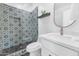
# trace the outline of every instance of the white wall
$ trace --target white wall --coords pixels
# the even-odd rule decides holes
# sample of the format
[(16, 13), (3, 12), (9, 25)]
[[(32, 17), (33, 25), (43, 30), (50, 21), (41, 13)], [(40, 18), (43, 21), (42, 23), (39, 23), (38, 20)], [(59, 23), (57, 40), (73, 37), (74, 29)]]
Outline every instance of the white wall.
[(41, 9), (47, 10), (46, 11), (51, 13), (51, 15), (47, 17), (39, 19), (39, 34), (44, 34), (54, 32), (59, 32), (59, 28), (54, 25), (53, 21), (54, 17), (53, 18), (54, 14), (54, 4), (47, 3), (45, 4), (41, 4), (37, 5), (39, 6), (39, 13)]
[(79, 36), (79, 3), (75, 3), (77, 4), (74, 4), (72, 14), (72, 20), (76, 20), (76, 21), (73, 25), (69, 27), (64, 29), (64, 33), (67, 34), (78, 36)]
[[(76, 22), (74, 24), (66, 28), (64, 28), (64, 34), (75, 35), (75, 36), (79, 36), (79, 4), (77, 3), (76, 4), (73, 4), (73, 7), (72, 6), (71, 19), (70, 19), (72, 21), (72, 20), (76, 20)], [(70, 4), (63, 4), (63, 6), (62, 6), (62, 4), (55, 5), (57, 6), (56, 9), (59, 9), (59, 7), (58, 6), (62, 6), (62, 7), (60, 7), (60, 8), (64, 9), (65, 7), (69, 7), (70, 6)], [(67, 17), (65, 19), (63, 18), (63, 16), (61, 18), (63, 18), (62, 21), (63, 21), (63, 19), (64, 19), (64, 22), (67, 21), (67, 18), (69, 18), (70, 16), (67, 15), (68, 13), (65, 16)], [(66, 22), (67, 23), (70, 21)], [(56, 16), (58, 16), (56, 15)], [(64, 6), (64, 7), (63, 6)], [(57, 7), (58, 7), (58, 8)], [(65, 11), (65, 10), (64, 10)], [(60, 11), (59, 12), (60, 12)]]
[[(56, 27), (53, 21), (54, 17), (54, 4), (50, 3), (44, 3), (46, 4), (42, 3), (38, 5), (39, 9), (39, 13), (41, 9), (47, 10), (46, 11), (51, 13), (51, 15), (47, 17), (39, 19), (39, 35), (43, 34), (52, 33), (53, 32), (54, 33), (58, 33), (60, 30), (60, 28)], [(59, 21), (59, 20), (58, 19), (58, 21)]]

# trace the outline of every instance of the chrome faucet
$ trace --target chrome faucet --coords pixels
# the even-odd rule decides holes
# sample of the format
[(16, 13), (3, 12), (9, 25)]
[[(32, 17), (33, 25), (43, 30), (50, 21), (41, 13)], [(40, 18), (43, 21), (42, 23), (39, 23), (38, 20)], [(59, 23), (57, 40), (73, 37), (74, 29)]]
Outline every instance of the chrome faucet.
[(63, 35), (63, 27), (61, 27), (60, 30), (60, 35)]

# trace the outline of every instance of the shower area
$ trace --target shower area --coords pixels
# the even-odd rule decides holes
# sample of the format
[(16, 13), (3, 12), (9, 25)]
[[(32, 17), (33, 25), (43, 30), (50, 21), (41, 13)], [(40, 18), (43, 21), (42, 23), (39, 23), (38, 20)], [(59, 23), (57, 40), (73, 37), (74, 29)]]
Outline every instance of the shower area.
[(0, 3), (0, 56), (3, 55), (3, 56), (6, 55), (17, 55), (15, 56), (20, 55), (21, 55), (25, 53), (26, 51), (27, 53), (26, 48), (26, 46), (32, 42), (33, 42), (37, 41), (38, 37), (38, 7), (37, 7), (31, 12), (30, 12), (16, 8), (17, 7), (13, 7), (3, 3)]

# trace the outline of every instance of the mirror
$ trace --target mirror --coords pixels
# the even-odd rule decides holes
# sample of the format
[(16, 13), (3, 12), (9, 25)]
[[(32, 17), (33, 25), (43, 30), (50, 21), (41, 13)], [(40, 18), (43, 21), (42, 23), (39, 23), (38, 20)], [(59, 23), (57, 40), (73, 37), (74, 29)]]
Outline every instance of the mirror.
[(56, 26), (66, 28), (64, 27), (68, 27), (75, 23), (76, 19), (72, 17), (75, 16), (72, 14), (74, 14), (73, 10), (74, 12), (74, 4), (68, 3), (55, 3), (54, 8), (55, 8), (54, 11), (55, 11), (54, 16), (54, 22)]

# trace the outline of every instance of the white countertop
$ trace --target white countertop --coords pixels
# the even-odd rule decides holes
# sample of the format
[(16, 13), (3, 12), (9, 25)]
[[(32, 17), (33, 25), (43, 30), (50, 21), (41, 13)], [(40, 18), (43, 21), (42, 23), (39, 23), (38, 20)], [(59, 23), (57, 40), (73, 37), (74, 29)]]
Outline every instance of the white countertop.
[[(38, 38), (41, 39), (39, 38), (43, 38), (50, 41), (62, 46), (69, 48), (78, 52), (79, 52), (79, 38), (78, 36), (74, 36), (68, 35), (61, 36), (60, 34), (56, 33), (50, 33), (42, 35)], [(78, 40), (78, 41), (74, 41), (77, 40)], [(64, 37), (64, 38), (63, 39), (63, 37)]]

